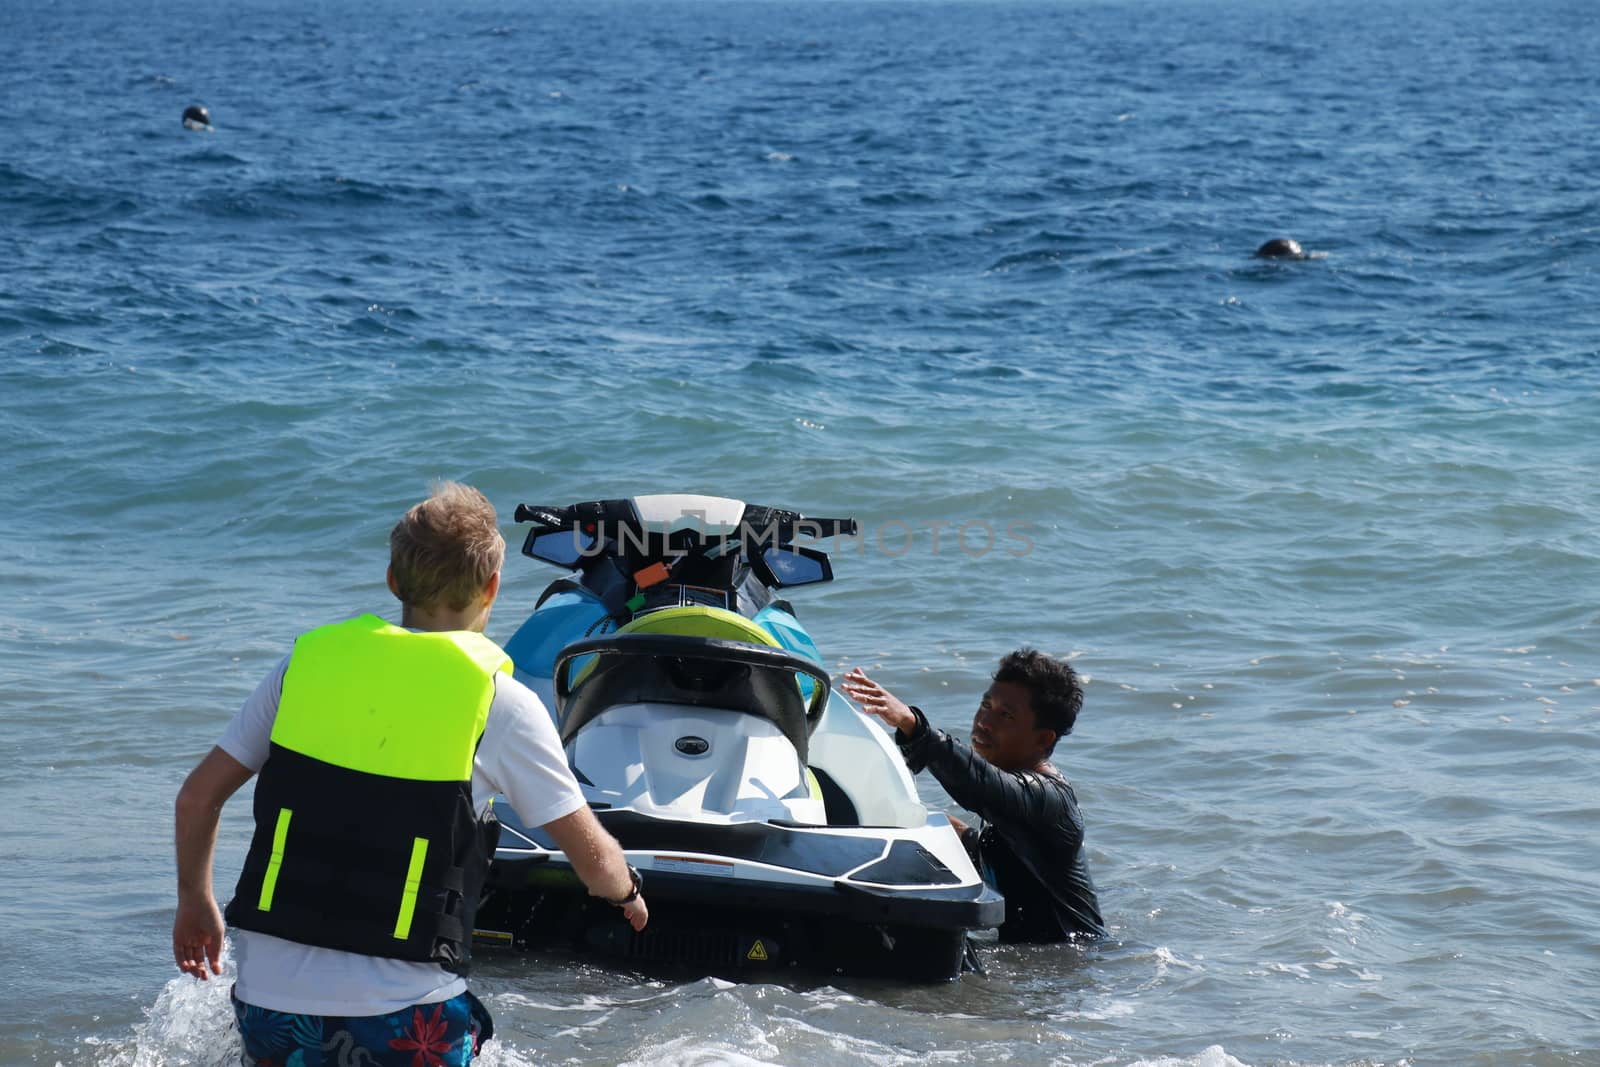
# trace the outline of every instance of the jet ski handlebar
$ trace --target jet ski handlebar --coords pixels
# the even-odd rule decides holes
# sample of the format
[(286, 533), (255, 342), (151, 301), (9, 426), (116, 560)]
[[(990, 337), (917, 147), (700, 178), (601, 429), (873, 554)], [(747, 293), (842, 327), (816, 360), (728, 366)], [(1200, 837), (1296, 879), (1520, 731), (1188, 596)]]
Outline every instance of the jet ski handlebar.
[[(822, 539), (838, 536), (854, 536), (858, 531), (858, 522), (852, 518), (808, 517), (797, 512), (751, 505), (746, 510), (740, 524), (752, 533), (765, 534), (775, 532), (779, 543), (786, 543), (798, 536)], [(553, 506), (519, 503), (514, 510), (514, 521), (556, 530), (572, 529), (585, 523), (614, 523), (622, 520), (618, 510), (608, 502), (597, 502), (586, 505)]]
[(544, 526), (563, 528), (570, 526), (573, 520), (569, 508), (534, 505), (519, 503), (514, 510), (514, 521), (518, 523), (537, 523)]
[(826, 538), (838, 535), (853, 536), (858, 532), (858, 522), (851, 518), (806, 518), (798, 519), (796, 525), (820, 538)]

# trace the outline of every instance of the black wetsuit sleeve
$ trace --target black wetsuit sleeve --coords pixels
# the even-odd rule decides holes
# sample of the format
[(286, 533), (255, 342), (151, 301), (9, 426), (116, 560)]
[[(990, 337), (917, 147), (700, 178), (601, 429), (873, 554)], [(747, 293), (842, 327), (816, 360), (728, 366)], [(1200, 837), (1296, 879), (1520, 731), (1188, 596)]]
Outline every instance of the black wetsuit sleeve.
[(975, 866), (981, 865), (980, 851), (981, 843), (981, 833), (979, 828), (969, 826), (960, 832), (959, 837), (962, 844)]
[(1001, 941), (1050, 942), (1078, 935), (1105, 936), (1106, 930), (1083, 848), (1084, 823), (1070, 784), (1052, 773), (1001, 771), (946, 733), (930, 727), (921, 709), (911, 708), (917, 719), (909, 735), (895, 734), (902, 753), (912, 773), (928, 769), (955, 802), (981, 816), (988, 825), (982, 830), (968, 829), (961, 840), (980, 868), (990, 867), (1007, 901), (1007, 917), (1000, 929)]
[(962, 743), (939, 730), (931, 728), (920, 708), (911, 709), (918, 719), (909, 738), (896, 732), (896, 739), (911, 772), (927, 769), (957, 804), (976, 813), (1003, 832), (1037, 833), (1040, 827), (1055, 828), (1053, 847), (1073, 854), (1083, 842), (1082, 818), (1064, 781), (1034, 772), (1006, 772), (994, 767)]

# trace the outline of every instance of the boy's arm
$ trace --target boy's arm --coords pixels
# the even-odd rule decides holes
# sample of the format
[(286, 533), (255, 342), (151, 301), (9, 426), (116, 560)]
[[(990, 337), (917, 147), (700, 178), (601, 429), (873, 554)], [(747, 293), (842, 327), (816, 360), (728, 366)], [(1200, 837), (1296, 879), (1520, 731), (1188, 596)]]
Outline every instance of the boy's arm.
[(221, 972), (220, 957), (225, 927), (213, 894), (212, 869), (219, 818), (224, 803), (255, 773), (220, 748), (214, 747), (190, 774), (179, 791), (175, 806), (175, 839), (178, 874), (178, 905), (173, 930), (173, 955), (179, 969), (202, 980)]
[(643, 930), (648, 920), (648, 911), (644, 898), (633, 882), (625, 856), (616, 840), (599, 822), (589, 807), (585, 806), (542, 825), (563, 851), (574, 870), (591, 894), (614, 904), (633, 894), (627, 904), (619, 904), (625, 918), (635, 931)]

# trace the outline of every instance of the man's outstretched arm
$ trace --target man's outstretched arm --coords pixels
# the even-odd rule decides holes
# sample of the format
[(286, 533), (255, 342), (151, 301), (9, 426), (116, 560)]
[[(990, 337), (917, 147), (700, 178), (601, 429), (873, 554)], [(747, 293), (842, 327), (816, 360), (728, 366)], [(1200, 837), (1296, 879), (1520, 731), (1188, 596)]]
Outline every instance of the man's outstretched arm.
[(844, 677), (841, 687), (868, 713), (877, 716), (895, 730), (895, 738), (911, 771), (930, 770), (955, 802), (993, 823), (1032, 827), (1054, 825), (1061, 821), (1070, 826), (1081, 844), (1082, 824), (1065, 786), (1048, 780), (1034, 772), (1015, 773), (1000, 770), (945, 733), (931, 728), (921, 711), (904, 703), (857, 668)]
[(220, 813), (225, 802), (255, 773), (215, 746), (190, 774), (179, 791), (175, 807), (175, 836), (178, 876), (178, 907), (173, 929), (173, 956), (180, 970), (202, 980), (222, 971), (219, 962), (225, 927), (212, 890), (212, 867)]
[[(609, 901), (621, 900), (632, 892), (633, 884), (624, 855), (616, 839), (601, 825), (591, 809), (585, 806), (542, 825), (564, 853), (591, 894)], [(635, 931), (642, 930), (649, 918), (643, 895), (622, 906), (624, 916)]]

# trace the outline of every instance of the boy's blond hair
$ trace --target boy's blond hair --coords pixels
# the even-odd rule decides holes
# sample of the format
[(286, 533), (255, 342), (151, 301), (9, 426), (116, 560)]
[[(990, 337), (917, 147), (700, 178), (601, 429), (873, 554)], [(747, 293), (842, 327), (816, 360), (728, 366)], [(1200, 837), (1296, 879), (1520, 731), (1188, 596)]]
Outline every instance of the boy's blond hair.
[(436, 483), (429, 498), (412, 507), (390, 533), (391, 564), (402, 603), (426, 609), (445, 607), (460, 612), (479, 596), (504, 563), (505, 545), (493, 506), (479, 490), (454, 482)]

